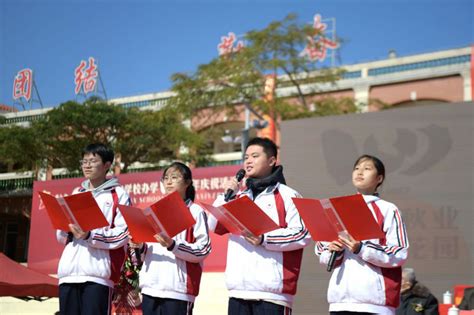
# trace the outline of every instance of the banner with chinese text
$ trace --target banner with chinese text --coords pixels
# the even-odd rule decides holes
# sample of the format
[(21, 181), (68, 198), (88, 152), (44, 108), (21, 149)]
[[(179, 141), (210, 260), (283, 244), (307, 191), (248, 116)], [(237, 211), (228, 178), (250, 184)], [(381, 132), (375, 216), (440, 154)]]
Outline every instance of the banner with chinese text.
[[(69, 195), (78, 191), (83, 178), (68, 179), (45, 181), (35, 181), (33, 189), (31, 224), (29, 239), (28, 267), (50, 274), (56, 274), (58, 262), (64, 246), (57, 242), (55, 231), (52, 226), (39, 196), (38, 192), (42, 191), (51, 194), (56, 197)], [(160, 187), (161, 171), (126, 174), (119, 175), (119, 181), (130, 196), (134, 206), (143, 208), (157, 201), (163, 197)], [(240, 167), (240, 165), (199, 168), (193, 169), (193, 183), (196, 189), (196, 201), (212, 203), (218, 194), (224, 191), (224, 183), (234, 176)], [(227, 245), (227, 238), (212, 234), (212, 254), (204, 261), (204, 271), (224, 271)]]

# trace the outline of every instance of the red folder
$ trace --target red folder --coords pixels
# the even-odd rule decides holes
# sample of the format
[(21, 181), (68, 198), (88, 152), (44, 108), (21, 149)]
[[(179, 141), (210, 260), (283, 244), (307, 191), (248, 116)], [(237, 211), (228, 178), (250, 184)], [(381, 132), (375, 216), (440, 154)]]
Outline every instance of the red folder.
[(88, 231), (110, 225), (104, 216), (93, 196), (91, 192), (86, 192), (68, 196), (66, 197), (59, 197), (57, 198), (49, 194), (40, 191), (39, 194), (47, 211), (49, 217), (54, 228), (68, 232), (70, 231), (68, 224), (77, 224), (84, 231)]
[(230, 233), (238, 235), (245, 235), (250, 233), (256, 236), (258, 236), (265, 233), (279, 228), (279, 226), (258, 207), (251, 199), (246, 196), (244, 196), (218, 207), (203, 203), (199, 203), (215, 217)]
[(182, 199), (178, 192), (173, 192), (147, 208), (143, 209), (129, 206), (119, 205), (119, 208), (128, 226), (131, 235), (134, 242), (138, 243), (149, 242), (157, 242), (153, 235), (162, 233), (171, 238), (186, 229), (194, 225), (195, 221), (188, 208)]
[(294, 203), (314, 241), (329, 241), (337, 240), (338, 236), (348, 232), (354, 239), (359, 240), (382, 238), (385, 236), (382, 230), (375, 220), (362, 195), (358, 194), (357, 195), (345, 196), (319, 200), (317, 199), (293, 198)]

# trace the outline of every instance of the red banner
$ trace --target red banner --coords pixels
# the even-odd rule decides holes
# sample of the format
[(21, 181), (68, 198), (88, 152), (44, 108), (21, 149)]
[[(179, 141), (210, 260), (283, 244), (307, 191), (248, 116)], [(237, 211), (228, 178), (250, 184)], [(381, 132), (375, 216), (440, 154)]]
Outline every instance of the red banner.
[[(70, 195), (78, 190), (84, 178), (67, 179), (46, 181), (34, 181), (33, 192), (30, 235), (29, 239), (28, 266), (44, 273), (56, 274), (58, 262), (64, 246), (56, 241), (56, 235), (43, 204), (40, 199), (38, 192), (42, 191), (53, 195), (57, 197)], [(163, 197), (160, 187), (162, 171), (126, 174), (119, 175), (119, 181), (130, 196), (134, 206), (141, 208), (151, 205)], [(196, 189), (196, 201), (201, 201), (207, 203), (212, 203), (218, 194), (223, 192), (225, 182), (234, 177), (240, 165), (199, 168), (193, 169), (193, 183)], [(227, 236), (223, 237), (211, 233), (212, 245), (212, 251), (210, 255), (204, 262), (204, 271), (224, 271), (225, 267), (227, 244)]]

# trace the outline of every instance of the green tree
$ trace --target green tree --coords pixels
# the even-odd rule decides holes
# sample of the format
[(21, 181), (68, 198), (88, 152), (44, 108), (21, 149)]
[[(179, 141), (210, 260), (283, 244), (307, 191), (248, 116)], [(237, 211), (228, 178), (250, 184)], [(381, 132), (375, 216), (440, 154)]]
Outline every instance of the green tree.
[[(343, 70), (335, 68), (323, 68), (300, 54), (307, 43), (307, 38), (317, 35), (312, 25), (298, 22), (296, 15), (288, 15), (284, 20), (270, 23), (266, 28), (259, 30), (252, 30), (245, 34), (245, 47), (237, 52), (215, 58), (208, 63), (201, 65), (192, 73), (177, 73), (172, 76), (173, 85), (172, 89), (177, 95), (171, 101), (169, 105), (180, 109), (180, 112), (189, 117), (205, 115), (209, 118), (209, 111), (202, 110), (212, 108), (212, 114), (217, 115), (224, 111), (229, 115), (235, 114), (235, 104), (248, 104), (262, 114), (267, 114), (275, 120), (280, 119), (288, 119), (326, 114), (337, 114), (357, 111), (353, 99), (351, 107), (348, 99), (320, 98), (313, 97), (320, 91), (319, 87), (323, 84), (333, 84), (343, 75)], [(264, 101), (264, 84), (268, 74), (276, 77), (275, 87), (285, 88), (285, 95), (275, 95), (272, 101)]]
[(117, 139), (118, 130), (127, 117), (126, 110), (118, 106), (112, 106), (97, 98), (93, 98), (86, 101), (82, 104), (72, 101), (64, 103), (48, 112), (43, 119), (33, 123), (32, 128), (37, 130), (42, 136), (45, 148), (45, 152), (44, 157), (47, 161), (49, 166), (53, 168), (66, 168), (71, 171), (79, 169), (79, 162), (81, 150), (89, 143), (100, 142), (111, 146)]
[(127, 108), (112, 105), (98, 98), (90, 98), (82, 104), (71, 101), (62, 104), (47, 113), (44, 119), (34, 123), (32, 128), (42, 135), (42, 140), (44, 144), (43, 158), (48, 161), (48, 165), (53, 168), (64, 167), (71, 171), (79, 170), (79, 161), (81, 150), (89, 143), (100, 142), (113, 147), (122, 164), (125, 173), (133, 162), (145, 162), (156, 163), (164, 159), (171, 159), (179, 157), (181, 145), (188, 145), (192, 146), (198, 142), (198, 137), (185, 127), (175, 109), (165, 109), (157, 111), (142, 111), (137, 108)]
[(165, 160), (175, 159), (178, 158), (182, 160), (191, 160), (195, 159), (195, 155), (188, 152), (183, 153), (183, 148), (200, 148), (201, 138), (184, 125), (179, 114), (173, 108), (164, 108), (158, 111), (143, 111), (136, 108), (132, 108), (127, 112), (128, 117), (121, 126), (115, 145), (116, 150), (121, 154), (121, 162), (125, 164), (123, 170), (126, 172), (129, 165), (134, 162), (147, 162), (156, 163)]
[(14, 171), (33, 170), (37, 172), (40, 166), (41, 158), (43, 151), (43, 147), (37, 130), (31, 128), (12, 125), (10, 126), (4, 126), (0, 127), (0, 163), (8, 167), (10, 171)]

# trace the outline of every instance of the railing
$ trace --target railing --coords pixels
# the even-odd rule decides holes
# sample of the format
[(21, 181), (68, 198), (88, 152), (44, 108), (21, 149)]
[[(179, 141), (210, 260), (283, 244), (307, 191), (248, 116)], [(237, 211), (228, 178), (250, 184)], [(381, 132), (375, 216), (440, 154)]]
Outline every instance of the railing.
[(0, 182), (0, 190), (1, 192), (10, 191), (25, 190), (32, 189), (35, 178), (31, 177), (23, 177), (23, 178), (1, 179)]
[(163, 167), (161, 166), (149, 166), (151, 167), (135, 168), (129, 168), (127, 169), (127, 173), (135, 173), (151, 171), (157, 171), (163, 169)]
[(156, 105), (161, 106), (166, 105), (168, 101), (170, 98), (168, 97), (164, 97), (166, 98), (160, 98), (148, 100), (144, 100), (132, 102), (118, 103), (116, 104), (125, 108), (136, 107), (154, 106)]
[(237, 165), (242, 164), (242, 160), (238, 159), (240, 160), (221, 161), (213, 161), (206, 164), (205, 166), (209, 167), (211, 166), (215, 166), (232, 165)]
[(450, 57), (410, 63), (398, 65), (374, 68), (368, 70), (368, 76), (374, 76), (406, 71), (437, 67), (470, 62), (471, 55), (464, 55), (460, 56)]
[[(28, 189), (32, 189), (34, 180), (37, 180), (33, 177), (19, 177), (17, 178), (0, 179), (0, 191), (11, 191)], [(213, 166), (234, 165), (238, 165), (242, 163), (242, 160), (238, 159), (239, 160), (217, 161), (212, 161), (203, 166), (209, 167)], [(135, 168), (129, 168), (127, 173), (137, 173), (141, 172), (156, 171), (164, 168), (161, 166), (149, 166), (151, 167)], [(53, 175), (53, 180), (82, 177), (83, 175), (78, 172), (73, 172), (69, 173), (65, 173), (56, 175)]]
[(356, 70), (358, 71), (350, 71), (343, 73), (342, 77), (344, 78), (342, 79), (348, 79), (361, 78), (362, 76), (362, 71), (360, 70)]
[(65, 173), (61, 174), (53, 175), (53, 180), (60, 179), (75, 178), (84, 176), (83, 175), (83, 174), (79, 172), (71, 172), (69, 173)]
[(38, 115), (28, 115), (15, 117), (9, 118), (4, 118), (6, 119), (2, 121), (1, 124), (7, 125), (9, 124), (13, 124), (25, 122), (29, 122), (36, 121), (40, 119), (46, 115), (44, 114), (40, 114)]

